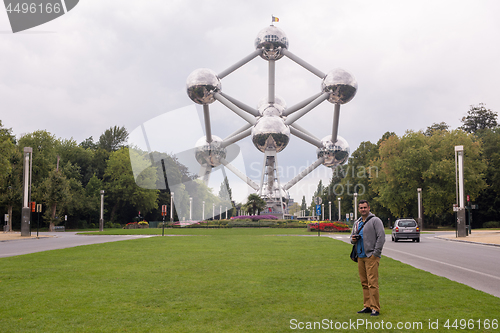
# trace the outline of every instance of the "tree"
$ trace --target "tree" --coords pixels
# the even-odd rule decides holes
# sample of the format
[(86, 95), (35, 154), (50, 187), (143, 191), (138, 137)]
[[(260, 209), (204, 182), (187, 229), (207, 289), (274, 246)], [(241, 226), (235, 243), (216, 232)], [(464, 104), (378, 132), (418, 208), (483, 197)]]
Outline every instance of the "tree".
[(3, 128), (1, 121), (0, 122), (0, 202), (7, 205), (7, 211), (9, 216), (8, 225), (10, 230), (12, 230), (12, 209), (14, 204), (21, 201), (22, 197), (22, 154), (17, 149), (15, 145), (15, 140), (10, 129)]
[(480, 203), (478, 214), (479, 214), (479, 219), (474, 218), (472, 222), (477, 222), (498, 221), (498, 216), (500, 216), (500, 152), (498, 148), (500, 145), (500, 128), (484, 130), (478, 134), (483, 144), (483, 151), (482, 158), (485, 162), (487, 166), (485, 174), (486, 187), (481, 191), (479, 196), (476, 201)]
[(307, 206), (305, 196), (303, 196), (301, 204), (301, 210), (306, 210), (307, 208)]
[(429, 136), (430, 136), (436, 131), (446, 131), (448, 130), (450, 126), (444, 122), (440, 122), (442, 123), (433, 123), (431, 126), (427, 127), (426, 132), (425, 130), (424, 135)]
[(97, 149), (97, 143), (95, 143), (92, 136), (90, 136), (90, 137), (86, 139), (79, 144), (79, 146), (85, 149), (89, 149), (93, 150)]
[(220, 186), (219, 194), (219, 198), (223, 201), (232, 201), (232, 191), (229, 185), (229, 182), (227, 176), (226, 176)]
[(103, 184), (101, 180), (94, 174), (90, 179), (85, 188), (85, 198), (86, 214), (88, 217), (88, 222), (91, 223), (93, 219), (98, 223), (100, 216), (100, 191), (103, 190)]
[(266, 206), (266, 201), (263, 199), (257, 194), (250, 194), (247, 199), (247, 203), (245, 205), (245, 210), (249, 212), (250, 214), (254, 215), (259, 214), (261, 210), (263, 210)]
[(55, 225), (59, 224), (62, 220), (61, 217), (64, 211), (65, 205), (70, 201), (71, 197), (70, 184), (67, 178), (58, 169), (54, 169), (49, 174), (47, 178), (43, 181), (42, 186), (45, 190), (43, 193), (43, 200), (45, 204), (49, 209), (46, 209), (44, 216), (44, 220), (50, 224), (50, 230), (52, 231)]
[(114, 126), (108, 129), (101, 135), (97, 144), (99, 148), (105, 149), (106, 151), (111, 152), (116, 151), (121, 148), (124, 147), (128, 137), (128, 133), (125, 127)]
[[(132, 170), (128, 148), (122, 148), (110, 154), (103, 180), (106, 193), (108, 198), (107, 202), (112, 205), (110, 221), (114, 222), (118, 220), (119, 211), (129, 211), (132, 207), (136, 212), (140, 211), (143, 215), (158, 207), (157, 198), (158, 200), (158, 190), (147, 189), (150, 188), (155, 188), (156, 178), (156, 172), (155, 168), (146, 168), (138, 177), (138, 181), (142, 184), (153, 184), (146, 188), (142, 188), (137, 185)], [(139, 163), (141, 156), (134, 157), (135, 163)], [(144, 158), (143, 163), (150, 166), (150, 162)], [(125, 214), (120, 214), (126, 219)], [(126, 222), (125, 220), (120, 222)]]
[(497, 113), (486, 108), (484, 104), (481, 103), (477, 106), (471, 105), (469, 110), (466, 115), (461, 120), (463, 125), (459, 128), (469, 133), (475, 133), (481, 130), (494, 128), (498, 126), (497, 119), (498, 115)]
[(485, 186), (483, 175), (486, 166), (480, 157), (481, 149), (481, 144), (475, 137), (460, 130), (448, 131), (438, 131), (429, 137), (420, 132), (409, 131), (401, 138), (394, 136), (384, 141), (379, 148), (379, 157), (374, 161), (379, 170), (379, 176), (369, 180), (377, 196), (373, 199), (382, 206), (386, 208), (396, 217), (417, 216), (416, 188), (422, 188), (423, 196), (423, 203), (426, 214), (441, 221), (452, 213), (452, 206), (456, 201), (455, 186), (454, 145), (463, 145), (465, 150), (465, 185), (469, 193), (474, 199)]

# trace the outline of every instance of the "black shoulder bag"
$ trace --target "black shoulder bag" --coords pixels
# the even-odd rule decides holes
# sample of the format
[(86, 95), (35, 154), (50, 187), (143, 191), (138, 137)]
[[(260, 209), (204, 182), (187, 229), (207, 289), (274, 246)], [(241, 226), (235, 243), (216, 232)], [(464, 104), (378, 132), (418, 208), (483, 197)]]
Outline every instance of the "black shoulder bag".
[[(354, 243), (350, 254), (350, 259), (355, 262), (358, 262), (357, 248), (357, 242), (355, 245)], [(359, 235), (359, 233), (363, 228), (366, 224), (373, 216), (370, 216), (363, 224), (361, 227), (357, 232)], [(358, 240), (359, 242), (359, 239)]]

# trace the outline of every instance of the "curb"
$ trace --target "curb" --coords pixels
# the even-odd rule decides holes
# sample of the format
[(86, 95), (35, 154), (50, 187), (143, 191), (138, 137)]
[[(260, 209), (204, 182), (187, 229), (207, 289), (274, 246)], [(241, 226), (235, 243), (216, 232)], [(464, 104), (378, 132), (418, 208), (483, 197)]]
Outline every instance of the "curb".
[(454, 239), (446, 238), (439, 236), (434, 236), (434, 238), (443, 240), (448, 241), (456, 242), (460, 242), (474, 244), (490, 246), (500, 247), (500, 244), (487, 243), (477, 242), (465, 240)]

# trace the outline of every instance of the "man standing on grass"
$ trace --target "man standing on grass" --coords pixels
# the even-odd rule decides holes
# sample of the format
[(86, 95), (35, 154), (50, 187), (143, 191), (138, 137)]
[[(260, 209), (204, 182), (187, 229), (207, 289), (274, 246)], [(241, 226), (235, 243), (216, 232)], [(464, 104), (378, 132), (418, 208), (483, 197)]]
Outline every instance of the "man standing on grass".
[(361, 217), (354, 223), (351, 236), (351, 243), (356, 245), (358, 257), (358, 269), (363, 291), (363, 296), (364, 308), (357, 313), (371, 313), (371, 316), (378, 316), (380, 312), (378, 273), (378, 269), (383, 246), (385, 242), (385, 235), (383, 223), (380, 219), (370, 212), (370, 208), (369, 203), (365, 200), (360, 200), (358, 207)]

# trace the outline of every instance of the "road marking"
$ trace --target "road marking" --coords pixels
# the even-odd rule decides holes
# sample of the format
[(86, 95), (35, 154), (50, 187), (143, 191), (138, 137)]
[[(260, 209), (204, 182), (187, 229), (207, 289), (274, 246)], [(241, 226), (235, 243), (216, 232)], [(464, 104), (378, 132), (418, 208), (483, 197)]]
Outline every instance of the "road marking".
[(464, 270), (470, 272), (482, 275), (486, 277), (493, 278), (499, 280), (500, 280), (500, 277), (485, 273), (459, 266), (444, 262), (420, 256), (402, 251), (386, 248), (385, 247), (384, 251), (386, 250), (398, 252), (404, 254), (415, 257), (420, 259), (424, 259), (429, 261), (445, 265), (455, 268)]

